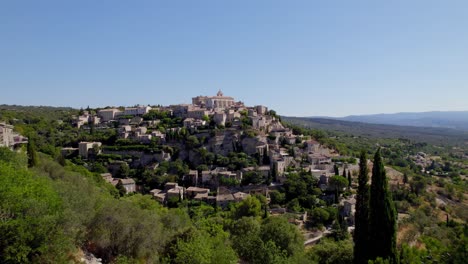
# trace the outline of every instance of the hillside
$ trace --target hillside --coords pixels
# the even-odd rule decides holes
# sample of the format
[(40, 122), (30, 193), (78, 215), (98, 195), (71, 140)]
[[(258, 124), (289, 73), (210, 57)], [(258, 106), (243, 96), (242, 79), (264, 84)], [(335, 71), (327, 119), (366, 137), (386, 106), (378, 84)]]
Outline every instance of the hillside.
[(404, 126), (377, 124), (372, 124), (361, 122), (355, 122), (332, 119), (299, 117), (282, 117), (282, 120), (286, 121), (286, 122), (314, 129), (320, 129), (341, 132), (358, 136), (374, 138), (402, 138), (411, 140), (417, 142), (424, 142), (437, 145), (444, 145), (448, 144), (453, 145), (463, 145), (468, 143), (468, 132), (453, 129), (445, 128), (417, 127), (411, 126)]
[[(65, 108), (6, 106), (0, 109), (0, 118), (20, 133), (28, 136), (28, 144), (17, 144), (0, 150), (0, 200), (5, 202), (0, 205), (0, 259), (7, 259), (6, 263), (79, 263), (84, 256), (100, 258), (106, 263), (350, 263), (353, 258), (353, 240), (349, 231), (354, 229), (354, 213), (351, 205), (355, 203), (359, 168), (355, 154), (363, 148), (372, 155), (380, 145), (395, 208), (399, 211), (398, 249), (401, 253), (401, 263), (415, 263), (431, 258), (433, 263), (463, 263), (463, 248), (458, 247), (467, 239), (468, 229), (463, 227), (466, 222), (468, 165), (465, 150), (414, 143), (418, 141), (429, 140), (443, 144), (466, 142), (466, 135), (456, 130), (375, 125), (332, 120), (306, 120), (278, 117), (275, 112), (263, 106), (250, 107), (237, 104), (222, 112), (199, 106), (124, 107), (120, 109), (91, 109), (79, 111)], [(316, 129), (309, 129), (289, 124), (299, 123)], [(399, 139), (405, 136), (413, 138), (415, 142)], [(199, 112), (208, 114), (201, 119), (197, 118)], [(332, 127), (337, 133), (322, 132)], [(136, 109), (146, 112), (139, 115)], [(446, 224), (444, 215), (450, 218)]]
[(434, 111), (432, 112), (408, 113), (382, 114), (366, 115), (352, 115), (337, 119), (345, 121), (362, 122), (376, 124), (384, 124), (404, 126), (426, 127), (439, 128), (448, 128), (466, 131), (468, 131), (468, 111)]

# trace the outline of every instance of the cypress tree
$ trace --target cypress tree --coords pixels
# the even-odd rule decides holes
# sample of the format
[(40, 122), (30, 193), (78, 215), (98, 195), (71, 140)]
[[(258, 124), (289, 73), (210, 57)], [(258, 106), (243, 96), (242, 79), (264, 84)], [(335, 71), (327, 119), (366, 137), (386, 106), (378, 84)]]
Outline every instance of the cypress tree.
[(37, 165), (38, 163), (38, 159), (33, 139), (30, 137), (29, 137), (27, 145), (27, 151), (28, 163), (28, 167), (33, 167)]
[(339, 175), (339, 171), (337, 166), (335, 163), (334, 168), (335, 175)]
[(360, 155), (359, 170), (358, 183), (358, 187), (356, 201), (355, 223), (354, 240), (354, 263), (358, 264), (362, 264), (367, 263), (368, 258), (369, 246), (369, 231), (368, 227), (369, 221), (369, 202), (370, 192), (368, 182), (369, 178), (368, 177), (367, 156), (365, 151), (363, 150)]
[(391, 194), (388, 188), (388, 184), (384, 165), (381, 156), (380, 147), (375, 154), (374, 159), (374, 164), (372, 172), (372, 179), (370, 191), (369, 214), (370, 247), (370, 259), (375, 259), (379, 257), (390, 260), (390, 263), (397, 263), (396, 238), (396, 232), (397, 228), (396, 219), (397, 218), (396, 211)]
[(352, 184), (352, 180), (351, 171), (348, 170), (348, 174), (347, 178), (348, 176), (348, 182), (350, 188)]
[(343, 171), (342, 175), (345, 179), (347, 176), (346, 169), (347, 168), (343, 167)]

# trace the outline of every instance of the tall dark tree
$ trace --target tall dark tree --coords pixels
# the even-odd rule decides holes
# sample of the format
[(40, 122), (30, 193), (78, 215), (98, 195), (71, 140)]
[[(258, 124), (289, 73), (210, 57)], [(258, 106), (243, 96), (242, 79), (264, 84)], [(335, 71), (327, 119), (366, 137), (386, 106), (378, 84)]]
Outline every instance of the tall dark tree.
[(27, 147), (28, 165), (28, 167), (33, 167), (37, 165), (38, 164), (38, 160), (37, 153), (35, 149), (35, 147), (34, 140), (30, 137), (28, 140)]
[(352, 183), (352, 179), (351, 172), (352, 171), (348, 170), (348, 179), (349, 187), (351, 187)]
[(90, 135), (94, 135), (95, 131), (95, 125), (93, 121), (90, 123), (89, 122), (90, 134)]
[(346, 178), (347, 176), (346, 169), (347, 168), (343, 167), (343, 171), (342, 176)]
[(368, 258), (369, 246), (369, 230), (368, 226), (369, 222), (369, 203), (370, 191), (368, 183), (369, 178), (368, 177), (367, 156), (365, 151), (363, 150), (360, 155), (359, 169), (358, 184), (357, 196), (356, 201), (355, 224), (354, 239), (354, 263), (358, 264), (362, 264), (367, 263)]
[(118, 191), (120, 196), (124, 196), (126, 194), (126, 190), (121, 180), (119, 180), (115, 187), (116, 187)]
[(335, 163), (334, 168), (335, 175), (339, 175), (339, 170), (337, 165)]
[(379, 148), (375, 154), (374, 159), (374, 163), (372, 173), (372, 179), (370, 191), (369, 214), (370, 250), (370, 259), (375, 259), (379, 257), (390, 260), (390, 263), (397, 263), (396, 239), (397, 223), (396, 224), (397, 216), (396, 211), (388, 185), (385, 169)]

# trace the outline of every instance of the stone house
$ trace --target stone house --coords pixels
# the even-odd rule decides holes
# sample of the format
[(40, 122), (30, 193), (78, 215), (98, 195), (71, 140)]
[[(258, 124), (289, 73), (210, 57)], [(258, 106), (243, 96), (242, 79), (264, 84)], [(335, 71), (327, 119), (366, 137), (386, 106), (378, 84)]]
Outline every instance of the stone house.
[(226, 113), (219, 111), (214, 113), (213, 119), (217, 125), (225, 126), (226, 121), (227, 117)]
[(315, 153), (319, 152), (320, 144), (320, 143), (314, 140), (307, 140), (304, 144), (306, 152), (309, 153)]
[(210, 116), (211, 114), (211, 112), (203, 108), (198, 108), (194, 109), (188, 110), (187, 114), (187, 118), (199, 119), (203, 119), (205, 115), (206, 116)]
[(342, 203), (341, 211), (340, 212), (341, 216), (346, 217), (348, 224), (353, 225), (354, 225), (355, 221), (355, 214), (356, 210), (355, 208), (356, 204), (356, 200), (354, 196), (340, 202)]
[(262, 130), (266, 130), (266, 129), (269, 124), (269, 123), (266, 118), (267, 117), (261, 116), (252, 116), (250, 117), (249, 117), (252, 122), (252, 127), (255, 129)]
[(205, 193), (207, 197), (211, 189), (195, 187), (191, 186), (192, 187), (188, 187), (186, 190), (187, 197), (192, 198), (192, 199), (199, 194), (201, 194), (201, 196), (204, 196)]
[(151, 134), (153, 137), (157, 138), (162, 142), (166, 141), (165, 140), (165, 134), (158, 130), (154, 130), (156, 131), (152, 131)]
[(230, 109), (226, 111), (226, 122), (230, 122), (232, 123), (235, 119), (239, 120), (241, 118), (241, 114), (238, 112), (232, 109)]
[(235, 202), (240, 202), (244, 200), (249, 196), (250, 196), (249, 194), (242, 192), (237, 192), (233, 194), (232, 193)]
[(110, 173), (102, 173), (101, 176), (106, 182), (111, 183), (112, 183), (113, 179), (112, 174)]
[(152, 108), (148, 106), (143, 106), (139, 105), (139, 106), (127, 108), (125, 108), (123, 115), (126, 115), (139, 116), (147, 114)]
[(125, 178), (127, 179), (120, 179), (123, 185), (126, 190), (127, 193), (132, 193), (136, 191), (136, 185), (134, 180), (130, 178)]
[(137, 137), (141, 135), (145, 135), (147, 132), (147, 128), (145, 127), (139, 127), (135, 129), (135, 134)]
[(316, 153), (312, 154), (309, 154), (308, 156), (308, 160), (311, 164), (315, 165), (320, 164), (328, 164), (332, 162), (331, 157), (324, 155)]
[(135, 125), (139, 125), (143, 122), (143, 118), (139, 116), (137, 116), (133, 117), (130, 121), (130, 124)]
[(235, 200), (234, 196), (230, 193), (225, 193), (227, 194), (218, 194), (216, 197), (216, 204), (221, 207), (224, 208), (226, 208), (230, 203), (235, 202)]
[(266, 106), (258, 105), (256, 107), (255, 105), (256, 112), (260, 115), (266, 115), (268, 111), (268, 108)]
[(167, 199), (176, 198), (183, 200), (184, 198), (184, 192), (185, 188), (181, 186), (176, 186), (176, 187), (171, 189), (167, 191)]
[(66, 147), (61, 149), (61, 155), (64, 157), (68, 157), (77, 153), (78, 153), (79, 149), (77, 148)]
[(79, 145), (79, 155), (84, 158), (88, 158), (90, 150), (93, 150), (95, 155), (101, 153), (101, 149), (102, 143), (100, 142), (80, 142)]
[(296, 137), (295, 135), (291, 135), (291, 136), (284, 137), (284, 139), (286, 143), (286, 144), (290, 145), (294, 145), (296, 142)]
[(184, 176), (184, 182), (190, 184), (188, 185), (197, 186), (198, 184), (198, 171), (196, 170), (190, 170), (188, 174)]
[(123, 112), (117, 109), (113, 108), (111, 109), (103, 109), (98, 111), (98, 116), (100, 116), (103, 122), (107, 122), (113, 120), (115, 120), (119, 115), (123, 114)]
[(142, 142), (140, 143), (148, 144), (150, 143), (152, 139), (152, 135), (150, 134), (142, 134), (137, 136), (138, 141)]
[(154, 189), (150, 191), (150, 193), (153, 198), (154, 199), (162, 204), (164, 204), (166, 200), (166, 193), (162, 192), (163, 191), (158, 189)]
[(117, 121), (119, 121), (119, 125), (130, 125), (131, 121), (131, 119), (125, 118), (121, 118)]
[(169, 199), (179, 199), (183, 200), (184, 199), (185, 189), (184, 187), (180, 186), (176, 183), (172, 182), (169, 182), (165, 184), (164, 190), (154, 189), (150, 191), (150, 193), (153, 197), (156, 200), (163, 204)]

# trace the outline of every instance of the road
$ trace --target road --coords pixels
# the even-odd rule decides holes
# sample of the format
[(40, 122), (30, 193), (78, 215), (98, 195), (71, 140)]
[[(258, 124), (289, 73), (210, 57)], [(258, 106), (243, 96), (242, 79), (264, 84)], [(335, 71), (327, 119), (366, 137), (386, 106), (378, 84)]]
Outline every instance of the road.
[(331, 233), (330, 229), (325, 230), (327, 231), (321, 233), (319, 236), (309, 239), (304, 242), (304, 245), (307, 245), (314, 244), (320, 240), (323, 236)]

